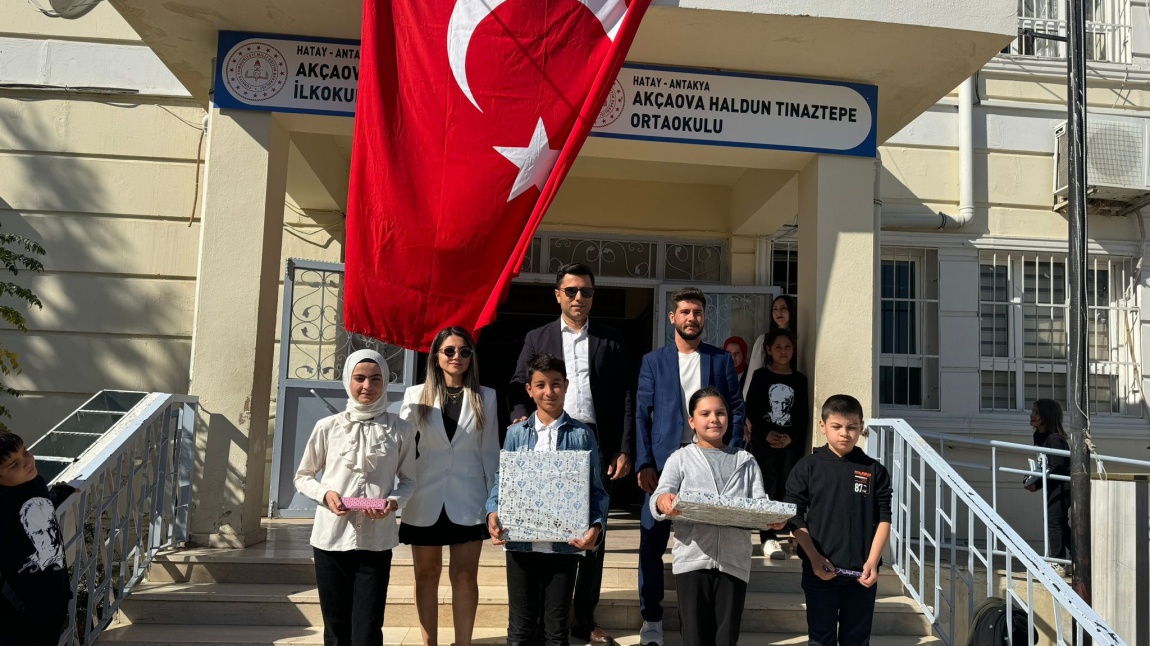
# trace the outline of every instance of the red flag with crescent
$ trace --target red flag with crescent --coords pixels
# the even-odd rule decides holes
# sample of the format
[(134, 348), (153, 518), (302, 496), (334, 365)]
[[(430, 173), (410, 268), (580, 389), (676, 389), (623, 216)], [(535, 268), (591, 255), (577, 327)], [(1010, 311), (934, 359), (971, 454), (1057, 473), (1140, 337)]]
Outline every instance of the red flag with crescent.
[(493, 321), (499, 301), (518, 272), (536, 230), (592, 126), (612, 86), (650, 0), (368, 0), (363, 3), (362, 43), (346, 235), (345, 328), (400, 346), (427, 350), (437, 331), (452, 324), (475, 331)]

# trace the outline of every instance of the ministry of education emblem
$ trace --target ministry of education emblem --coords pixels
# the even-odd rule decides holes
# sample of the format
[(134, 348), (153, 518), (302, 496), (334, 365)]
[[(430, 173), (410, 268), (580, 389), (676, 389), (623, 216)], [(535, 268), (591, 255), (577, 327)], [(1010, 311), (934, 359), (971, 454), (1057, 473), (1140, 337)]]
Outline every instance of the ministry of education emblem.
[(244, 41), (230, 51), (227, 58), (224, 77), (229, 89), (236, 97), (251, 101), (263, 101), (275, 96), (285, 87), (288, 77), (287, 63), (283, 55), (274, 47), (264, 42), (256, 41)]

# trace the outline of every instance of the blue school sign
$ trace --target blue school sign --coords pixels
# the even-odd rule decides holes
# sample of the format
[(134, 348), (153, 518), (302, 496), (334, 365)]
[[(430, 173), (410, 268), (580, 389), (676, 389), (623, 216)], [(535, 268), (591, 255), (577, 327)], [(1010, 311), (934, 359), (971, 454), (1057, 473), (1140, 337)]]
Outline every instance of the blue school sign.
[(316, 114), (353, 117), (359, 73), (360, 49), (359, 41), (223, 31), (219, 33), (213, 102), (220, 108)]

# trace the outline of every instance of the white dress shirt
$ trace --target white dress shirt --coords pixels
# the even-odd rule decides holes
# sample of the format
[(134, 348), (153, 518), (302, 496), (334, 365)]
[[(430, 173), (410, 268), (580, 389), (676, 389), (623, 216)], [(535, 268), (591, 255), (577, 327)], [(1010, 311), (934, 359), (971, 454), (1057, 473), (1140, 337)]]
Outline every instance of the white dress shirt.
[(691, 396), (702, 387), (701, 382), (701, 355), (698, 351), (690, 353), (678, 353), (678, 360), (680, 380), (683, 396), (684, 427), (682, 433), (681, 444), (688, 444), (694, 441), (695, 434), (689, 423), (689, 401)]
[[(567, 413), (565, 412), (551, 424), (543, 424), (536, 413), (535, 420), (535, 427), (537, 436), (534, 451), (553, 451), (557, 450), (558, 429), (566, 422)], [(536, 541), (532, 543), (532, 552), (552, 553), (552, 542)]]
[(590, 323), (586, 322), (578, 332), (570, 327), (561, 316), (560, 321), (564, 358), (569, 383), (565, 401), (565, 412), (575, 419), (586, 424), (596, 424), (595, 412), (590, 383), (590, 348), (588, 330)]
[[(395, 415), (385, 414), (365, 422), (352, 421), (346, 412), (320, 419), (313, 430), (294, 480), (297, 491), (318, 502), (310, 543), (313, 547), (328, 551), (370, 550), (379, 551), (391, 549), (398, 545), (398, 525), (394, 512), (384, 519), (372, 520), (360, 511), (353, 511), (338, 517), (328, 509), (323, 500), (327, 492), (334, 491), (342, 497), (390, 498), (401, 508), (406, 505), (416, 487), (416, 471), (413, 433), (409, 424)], [(315, 478), (322, 471), (322, 480)]]

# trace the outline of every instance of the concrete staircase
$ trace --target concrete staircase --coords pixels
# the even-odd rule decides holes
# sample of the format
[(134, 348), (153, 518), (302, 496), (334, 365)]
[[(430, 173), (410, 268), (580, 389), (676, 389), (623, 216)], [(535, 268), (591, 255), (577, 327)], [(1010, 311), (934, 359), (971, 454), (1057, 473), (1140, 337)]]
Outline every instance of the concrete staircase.
[[(322, 644), (322, 622), (310, 553), (306, 545), (308, 525), (276, 522), (268, 543), (245, 550), (182, 550), (162, 556), (151, 567), (147, 581), (138, 586), (124, 602), (117, 622), (101, 636), (100, 643), (115, 644), (246, 646), (277, 644)], [(742, 624), (744, 644), (805, 644), (805, 600), (799, 586), (800, 564), (796, 558), (776, 562), (756, 557)], [(637, 595), (637, 522), (612, 519), (598, 620), (625, 646), (637, 645), (641, 620)], [(874, 625), (875, 644), (895, 646), (936, 643), (929, 625), (913, 601), (903, 595), (898, 579), (888, 572), (882, 575)], [(507, 601), (503, 553), (487, 543), (481, 558), (479, 573), (480, 596), (474, 640), (480, 644), (505, 644)], [(385, 626), (386, 644), (422, 644), (413, 597), (414, 576), (409, 553), (400, 547), (394, 557)], [(669, 646), (678, 645), (678, 619), (668, 552), (665, 626)], [(453, 641), (449, 586), (440, 587), (440, 639), (445, 645)]]

